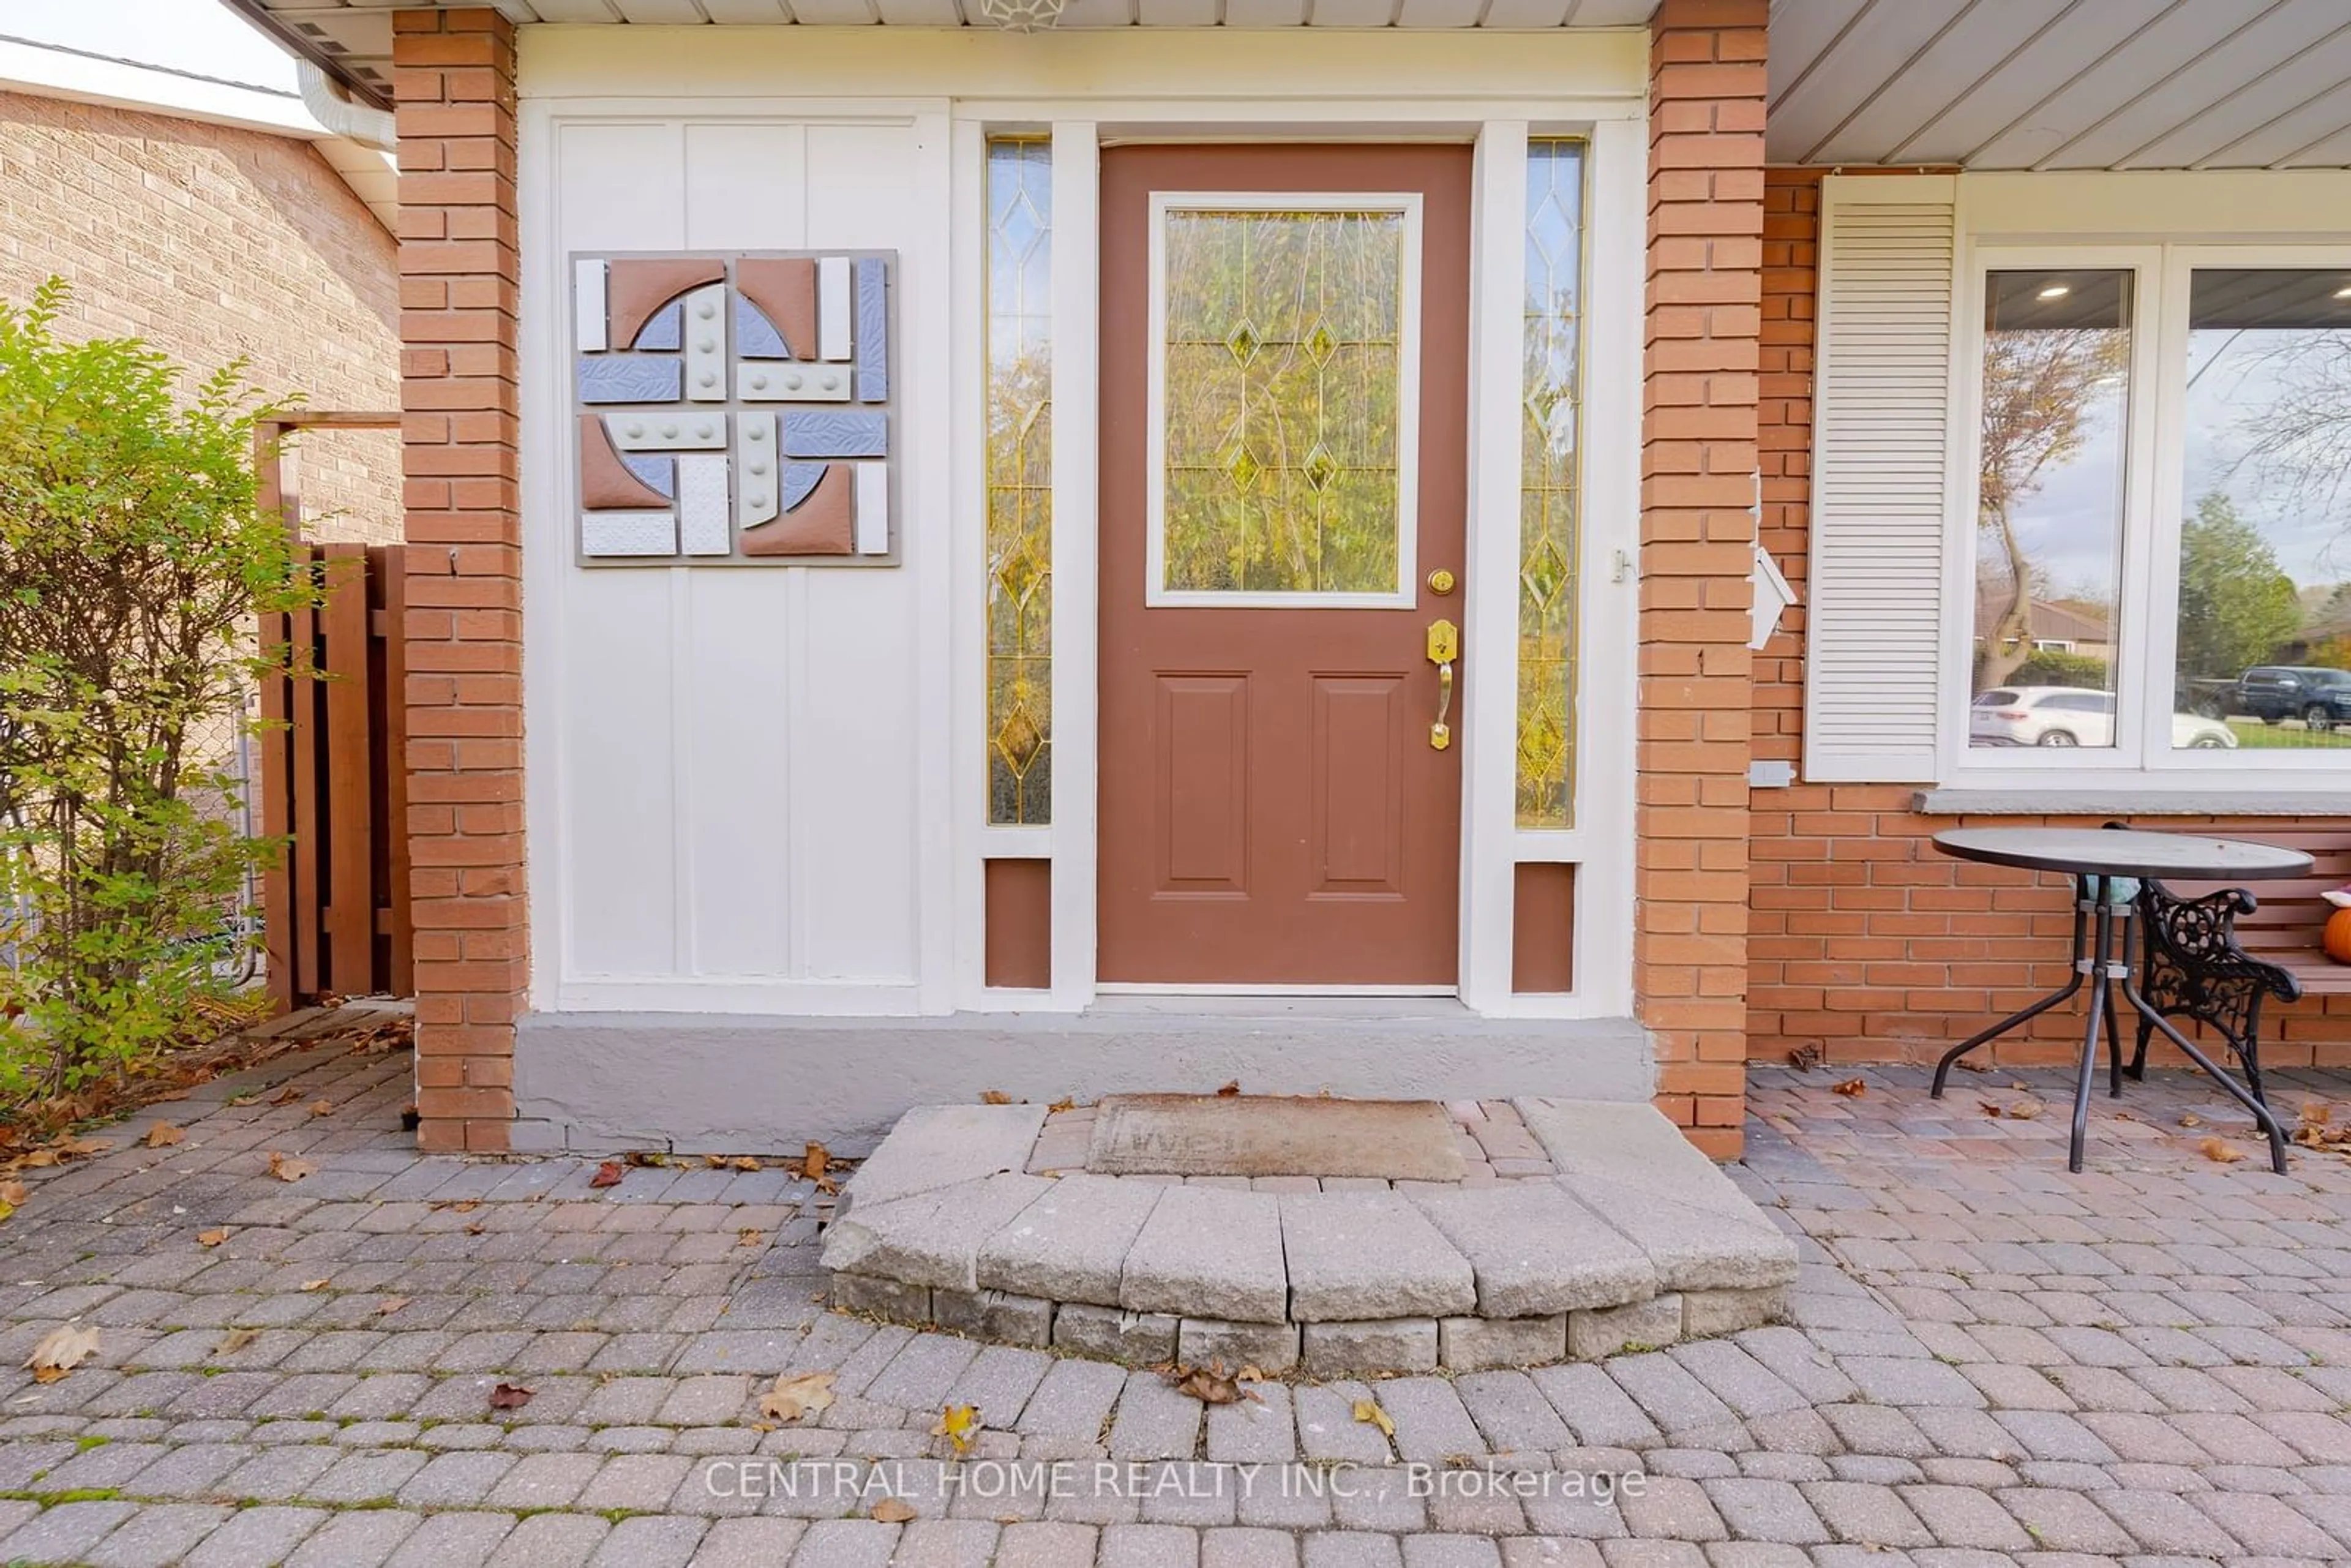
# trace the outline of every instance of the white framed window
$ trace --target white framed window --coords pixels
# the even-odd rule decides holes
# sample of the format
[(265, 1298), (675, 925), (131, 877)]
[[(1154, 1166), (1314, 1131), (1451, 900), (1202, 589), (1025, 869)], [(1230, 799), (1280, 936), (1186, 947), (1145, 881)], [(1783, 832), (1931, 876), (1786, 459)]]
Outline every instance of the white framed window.
[(1416, 193), (1154, 193), (1150, 214), (1146, 603), (1155, 607), (1410, 608), (1416, 601), (1422, 198)]
[(1955, 308), (1940, 774), (1950, 783), (2010, 789), (2105, 782), (2271, 788), (2339, 784), (2351, 767), (2351, 246), (2149, 243), (2126, 246), (1980, 243), (1964, 247)]

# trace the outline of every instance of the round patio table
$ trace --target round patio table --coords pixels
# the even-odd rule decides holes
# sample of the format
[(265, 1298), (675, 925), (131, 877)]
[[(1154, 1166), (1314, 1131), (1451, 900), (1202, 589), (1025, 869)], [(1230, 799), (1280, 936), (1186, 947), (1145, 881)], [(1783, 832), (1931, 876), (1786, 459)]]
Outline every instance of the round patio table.
[(2260, 1096), (2248, 1091), (2147, 1002), (2133, 981), (2129, 925), (2138, 894), (2138, 878), (2226, 882), (2297, 876), (2312, 869), (2313, 857), (2299, 851), (2230, 840), (2120, 829), (1965, 828), (1938, 832), (1932, 841), (1939, 852), (1964, 860), (2067, 874), (2075, 883), (2072, 976), (2063, 988), (1948, 1051), (1937, 1065), (1930, 1094), (1942, 1097), (1950, 1068), (1967, 1053), (2066, 1000), (2092, 979), (2073, 1110), (2068, 1170), (2082, 1170), (2090, 1093), (2102, 1028), (2108, 1034), (2112, 1094), (2120, 1096), (2122, 1075), (2120, 1014), (2112, 991), (2118, 981), (2124, 999), (2252, 1113), (2270, 1140), (2274, 1169), (2286, 1170), (2285, 1137), (2282, 1126)]

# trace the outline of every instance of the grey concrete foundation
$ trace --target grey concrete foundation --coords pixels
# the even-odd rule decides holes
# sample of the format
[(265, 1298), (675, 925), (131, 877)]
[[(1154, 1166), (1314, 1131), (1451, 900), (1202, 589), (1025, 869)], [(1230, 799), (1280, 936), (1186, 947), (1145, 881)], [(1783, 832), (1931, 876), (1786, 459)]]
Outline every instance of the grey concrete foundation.
[(1120, 1092), (1207, 1092), (1237, 1079), (1249, 1093), (1494, 1099), (1537, 1095), (1646, 1103), (1656, 1080), (1647, 1032), (1632, 1020), (1483, 1019), (1448, 1000), (1110, 998), (1082, 1015), (962, 1014), (942, 1018), (874, 1019), (674, 1013), (537, 1013), (519, 1021), (515, 1061), (517, 1150), (610, 1153), (630, 1148), (795, 1155), (812, 1139), (846, 1156), (870, 1153), (904, 1113), (919, 1104), (976, 1103), (989, 1090), (1042, 1105), (1072, 1094), (1088, 1101)]

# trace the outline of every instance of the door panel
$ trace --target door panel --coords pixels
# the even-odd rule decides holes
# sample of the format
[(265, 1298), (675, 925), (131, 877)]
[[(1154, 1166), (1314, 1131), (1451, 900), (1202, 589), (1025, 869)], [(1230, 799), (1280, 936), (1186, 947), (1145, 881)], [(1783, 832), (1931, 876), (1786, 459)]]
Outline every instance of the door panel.
[(1314, 807), (1311, 839), (1312, 861), (1318, 872), (1315, 893), (1401, 896), (1405, 886), (1402, 798), (1397, 763), (1405, 727), (1403, 710), (1405, 683), (1401, 677), (1318, 676), (1313, 679)]
[(1246, 827), (1249, 818), (1249, 706), (1246, 676), (1160, 676), (1158, 793), (1166, 848), (1159, 890), (1169, 893), (1238, 893), (1246, 891)]
[(1439, 699), (1437, 668), (1426, 659), (1429, 622), (1462, 620), (1462, 597), (1426, 587), (1433, 568), (1461, 577), (1465, 497), (1470, 149), (1420, 146), (1115, 147), (1102, 155), (1100, 977), (1109, 983), (1449, 987), (1457, 977), (1460, 748), (1429, 744)]

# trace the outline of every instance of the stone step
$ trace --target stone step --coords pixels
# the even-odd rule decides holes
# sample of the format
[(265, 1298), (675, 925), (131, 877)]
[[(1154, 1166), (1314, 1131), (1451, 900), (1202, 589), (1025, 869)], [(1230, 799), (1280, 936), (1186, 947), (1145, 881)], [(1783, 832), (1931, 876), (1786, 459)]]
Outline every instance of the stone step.
[(1796, 1270), (1793, 1243), (1652, 1106), (1528, 1098), (1511, 1103), (1560, 1175), (1458, 1183), (1405, 1181), (1357, 1190), (1261, 1190), (1155, 1176), (1023, 1174), (1045, 1113), (1028, 1105), (936, 1106), (909, 1112), (853, 1177), (822, 1247), (838, 1308), (1004, 1341), (1129, 1362), (1207, 1358), (1316, 1376), (1543, 1364), (1750, 1326), (1775, 1313)]

